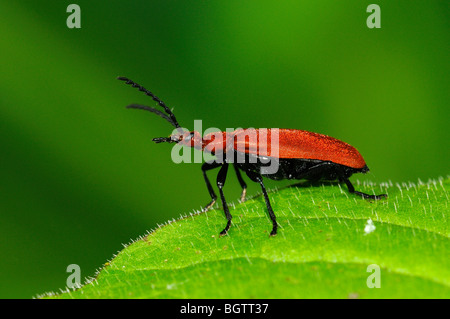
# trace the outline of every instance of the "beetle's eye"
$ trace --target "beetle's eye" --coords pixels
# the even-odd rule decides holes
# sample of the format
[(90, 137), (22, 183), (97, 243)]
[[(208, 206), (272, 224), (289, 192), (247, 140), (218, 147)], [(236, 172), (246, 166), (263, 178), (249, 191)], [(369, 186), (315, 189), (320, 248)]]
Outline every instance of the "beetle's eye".
[(195, 134), (191, 132), (189, 135), (184, 138), (185, 143), (186, 142), (189, 142), (192, 138), (194, 135)]

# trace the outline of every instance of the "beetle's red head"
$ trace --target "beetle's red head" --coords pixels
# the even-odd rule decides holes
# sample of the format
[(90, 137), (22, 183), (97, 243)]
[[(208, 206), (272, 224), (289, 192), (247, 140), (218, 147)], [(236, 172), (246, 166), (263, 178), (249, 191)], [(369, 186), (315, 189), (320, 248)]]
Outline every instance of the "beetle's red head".
[(186, 131), (182, 133), (184, 134), (175, 134), (171, 135), (171, 139), (173, 140), (174, 139), (178, 141), (177, 143), (179, 143), (186, 146), (193, 147), (200, 149), (202, 149), (203, 140), (202, 137), (199, 132), (193, 131)]
[(180, 129), (174, 130), (173, 134), (168, 137), (153, 138), (153, 141), (157, 143), (167, 142), (170, 143), (179, 143), (183, 145), (196, 148), (201, 150), (203, 147), (203, 141), (202, 137), (200, 133), (195, 131), (190, 131), (179, 128)]

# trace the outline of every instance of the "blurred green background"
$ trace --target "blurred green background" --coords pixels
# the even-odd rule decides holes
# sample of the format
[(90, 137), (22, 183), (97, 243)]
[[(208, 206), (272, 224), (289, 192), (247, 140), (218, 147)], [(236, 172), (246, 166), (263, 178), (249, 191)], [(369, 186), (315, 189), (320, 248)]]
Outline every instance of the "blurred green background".
[[(362, 153), (372, 171), (368, 175), (354, 176), (353, 180), (391, 181), (396, 182), (424, 180), (448, 175), (449, 143), (449, 3), (445, 1), (377, 1), (381, 8), (381, 29), (367, 29), (366, 22), (368, 1), (75, 1), (81, 8), (81, 29), (68, 29), (66, 25), (68, 1), (1, 1), (0, 40), (1, 75), (0, 82), (1, 177), (0, 182), (0, 298), (29, 298), (37, 294), (66, 287), (66, 266), (73, 263), (80, 265), (83, 277), (89, 276), (126, 243), (167, 220), (198, 209), (209, 201), (199, 164), (175, 164), (171, 162), (170, 145), (157, 145), (151, 142), (152, 137), (168, 136), (172, 129), (169, 124), (151, 113), (124, 109), (129, 102), (154, 105), (146, 96), (116, 80), (116, 76), (127, 76), (151, 90), (172, 107), (181, 125), (190, 128), (195, 119), (203, 119), (203, 128), (274, 127), (303, 129), (327, 134), (352, 144)], [(236, 178), (231, 174), (225, 191), (229, 201), (237, 201), (240, 191)], [(269, 188), (284, 186), (285, 182), (267, 182)], [(260, 188), (252, 184), (248, 193), (255, 194)]]

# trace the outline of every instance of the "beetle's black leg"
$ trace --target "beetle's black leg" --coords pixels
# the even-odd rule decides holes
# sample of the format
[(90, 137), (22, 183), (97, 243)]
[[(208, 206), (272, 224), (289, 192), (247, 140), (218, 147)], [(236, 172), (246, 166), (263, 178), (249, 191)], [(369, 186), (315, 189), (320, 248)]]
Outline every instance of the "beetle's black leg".
[(203, 177), (204, 177), (207, 188), (209, 193), (211, 197), (211, 202), (207, 205), (204, 207), (202, 211), (206, 211), (210, 209), (214, 204), (216, 201), (217, 197), (207, 176), (206, 171), (216, 168), (222, 165), (222, 163), (217, 163), (215, 162), (211, 163), (205, 162), (202, 166)]
[(388, 196), (385, 194), (375, 195), (371, 195), (357, 191), (355, 191), (354, 187), (348, 178), (341, 178), (341, 180), (345, 182), (348, 188), (349, 193), (353, 193), (360, 196), (365, 199), (370, 199), (379, 200)]
[(270, 219), (271, 219), (273, 226), (272, 230), (270, 234), (272, 236), (276, 236), (277, 232), (278, 225), (276, 221), (276, 217), (271, 206), (269, 198), (266, 189), (264, 185), (262, 176), (259, 174), (247, 171), (248, 172), (246, 172), (248, 176), (252, 181), (257, 182), (261, 185), (262, 190)]
[(241, 175), (240, 171), (237, 165), (235, 163), (234, 165), (234, 169), (235, 169), (238, 180), (242, 189), (242, 191), (240, 201), (243, 202), (245, 201), (247, 185), (243, 179)]
[(262, 177), (260, 175), (258, 178), (264, 195), (266, 204), (270, 218), (273, 224), (273, 226), (272, 230), (270, 234), (271, 236), (275, 236), (277, 234), (277, 230), (278, 226), (276, 221), (276, 217), (274, 213), (269, 200), (268, 195), (265, 188)]
[(224, 211), (226, 219), (227, 219), (227, 224), (225, 228), (220, 232), (220, 235), (226, 235), (231, 225), (231, 221), (232, 217), (230, 213), (224, 196), (223, 189), (226, 179), (226, 177), (228, 169), (228, 163), (224, 163), (221, 168), (218, 174), (217, 179), (217, 184), (221, 198)]

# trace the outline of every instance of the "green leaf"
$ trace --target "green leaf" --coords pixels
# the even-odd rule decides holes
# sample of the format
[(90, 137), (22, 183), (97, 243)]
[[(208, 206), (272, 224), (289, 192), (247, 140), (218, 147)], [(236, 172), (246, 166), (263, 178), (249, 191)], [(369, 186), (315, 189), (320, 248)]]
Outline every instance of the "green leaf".
[[(99, 271), (96, 278), (79, 289), (66, 291), (57, 295), (49, 293), (40, 297), (73, 298), (450, 298), (450, 285), (448, 211), (449, 178), (426, 182), (376, 185), (368, 183), (357, 185), (357, 189), (370, 193), (387, 193), (389, 198), (378, 201), (369, 201), (350, 194), (339, 186), (330, 184), (324, 185), (298, 184), (269, 194), (280, 228), (277, 236), (269, 237), (271, 224), (267, 216), (263, 196), (258, 196), (230, 208), (234, 223), (227, 236), (218, 236), (226, 222), (221, 209), (189, 215), (160, 227), (126, 247)], [(368, 288), (367, 282), (372, 273), (367, 267), (373, 264), (380, 266), (380, 288)]]

